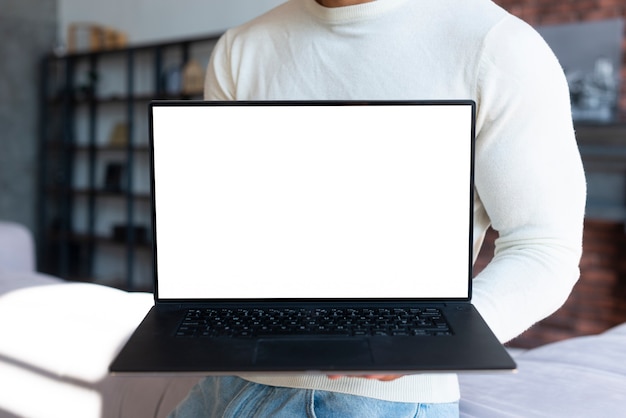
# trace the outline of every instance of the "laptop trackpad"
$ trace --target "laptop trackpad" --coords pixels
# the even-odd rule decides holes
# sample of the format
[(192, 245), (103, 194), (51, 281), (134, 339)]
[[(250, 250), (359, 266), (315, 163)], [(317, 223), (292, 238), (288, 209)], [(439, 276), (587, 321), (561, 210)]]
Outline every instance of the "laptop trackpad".
[(347, 365), (360, 365), (373, 363), (368, 339), (353, 338), (347, 339), (322, 339), (318, 338), (286, 339), (275, 339), (259, 340), (257, 347), (257, 352), (255, 364), (260, 365), (292, 366), (296, 367), (301, 366), (306, 368), (318, 366)]

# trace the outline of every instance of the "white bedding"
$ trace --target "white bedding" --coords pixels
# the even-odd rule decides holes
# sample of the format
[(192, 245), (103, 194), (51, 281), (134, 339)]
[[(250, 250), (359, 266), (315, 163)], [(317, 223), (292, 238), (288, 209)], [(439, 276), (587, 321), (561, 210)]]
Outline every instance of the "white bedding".
[(519, 369), (517, 374), (509, 375), (465, 375), (460, 377), (462, 388), (461, 412), (463, 417), (612, 417), (626, 417), (626, 323), (596, 336), (578, 337), (529, 350), (516, 356)]

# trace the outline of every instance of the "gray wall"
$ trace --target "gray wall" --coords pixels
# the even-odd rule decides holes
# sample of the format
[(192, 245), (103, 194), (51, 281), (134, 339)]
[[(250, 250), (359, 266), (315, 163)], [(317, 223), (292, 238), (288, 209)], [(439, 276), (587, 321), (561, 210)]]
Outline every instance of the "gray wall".
[(21, 222), (34, 231), (36, 223), (38, 126), (38, 66), (41, 57), (52, 49), (56, 41), (57, 27), (57, 0), (0, 0), (0, 219)]

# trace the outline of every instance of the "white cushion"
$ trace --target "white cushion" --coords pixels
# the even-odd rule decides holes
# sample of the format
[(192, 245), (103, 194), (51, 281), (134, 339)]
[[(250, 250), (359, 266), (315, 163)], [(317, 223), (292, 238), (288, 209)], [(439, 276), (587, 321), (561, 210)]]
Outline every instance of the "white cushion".
[(15, 272), (21, 272), (34, 271), (35, 267), (35, 256), (34, 243), (32, 235), (28, 229), (21, 225), (13, 222), (0, 221), (0, 270)]
[(152, 295), (147, 293), (131, 293), (99, 285), (83, 283), (57, 283), (14, 290), (0, 296), (0, 356), (28, 365), (56, 376), (67, 377), (87, 382), (96, 382), (106, 376), (109, 363), (153, 304)]

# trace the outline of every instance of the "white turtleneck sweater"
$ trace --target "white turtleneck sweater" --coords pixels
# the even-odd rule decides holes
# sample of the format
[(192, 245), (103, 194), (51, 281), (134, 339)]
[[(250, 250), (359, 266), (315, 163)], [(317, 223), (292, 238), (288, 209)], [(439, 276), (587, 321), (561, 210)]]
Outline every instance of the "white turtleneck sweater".
[[(475, 99), (477, 106), (474, 247), (477, 255), (489, 224), (499, 232), (494, 259), (473, 281), (473, 302), (501, 341), (507, 341), (556, 310), (566, 299), (579, 275), (585, 195), (585, 181), (571, 119), (568, 89), (562, 69), (548, 46), (533, 29), (488, 0), (380, 0), (353, 6), (326, 9), (313, 0), (291, 0), (248, 23), (226, 32), (215, 48), (206, 76), (205, 99), (212, 100), (379, 99)], [(456, 374), (419, 374), (388, 382), (355, 378), (329, 379), (324, 376), (245, 375), (244, 379), (269, 385), (334, 391), (393, 401), (438, 403), (458, 400), (460, 395)]]

